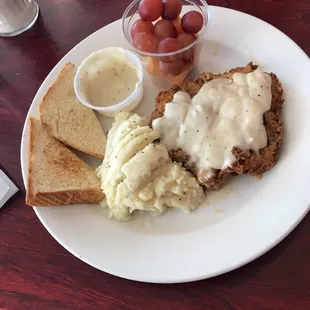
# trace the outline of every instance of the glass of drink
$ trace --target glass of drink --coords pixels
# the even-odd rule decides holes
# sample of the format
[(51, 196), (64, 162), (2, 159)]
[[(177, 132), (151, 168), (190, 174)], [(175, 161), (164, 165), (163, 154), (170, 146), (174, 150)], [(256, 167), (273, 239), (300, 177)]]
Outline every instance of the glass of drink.
[(32, 0), (0, 0), (0, 36), (6, 37), (13, 36), (17, 35), (27, 30), (32, 27), (36, 20), (38, 16), (39, 12), (39, 8), (36, 2)]

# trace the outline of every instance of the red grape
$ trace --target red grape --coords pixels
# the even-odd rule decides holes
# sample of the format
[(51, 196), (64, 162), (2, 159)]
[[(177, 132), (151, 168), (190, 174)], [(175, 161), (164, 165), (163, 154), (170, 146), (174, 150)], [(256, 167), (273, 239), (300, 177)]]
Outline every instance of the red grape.
[(180, 43), (182, 47), (183, 48), (189, 45), (195, 41), (197, 39), (195, 35), (187, 33), (182, 33), (180, 34), (179, 34), (177, 38)]
[(192, 62), (194, 61), (195, 54), (194, 49), (194, 47), (190, 48), (190, 49), (185, 51), (182, 53), (182, 57), (185, 61)]
[(203, 25), (203, 19), (202, 14), (196, 11), (190, 11), (183, 16), (181, 22), (184, 32), (193, 34), (196, 33), (197, 33), (202, 29)]
[(157, 51), (160, 53), (167, 53), (176, 51), (182, 48), (182, 47), (180, 43), (177, 39), (171, 38), (167, 38), (165, 39), (160, 41), (158, 45)]
[(162, 40), (166, 38), (176, 38), (177, 36), (177, 31), (173, 23), (167, 20), (160, 20), (155, 24), (154, 29), (154, 35), (160, 40)]
[[(167, 53), (177, 51), (182, 48), (181, 44), (180, 43), (177, 39), (171, 38), (167, 38), (165, 39), (160, 41), (157, 48), (157, 52), (160, 53)], [(182, 55), (177, 54), (172, 56), (161, 57), (161, 59), (160, 60), (164, 62), (172, 62), (174, 61)]]
[(147, 33), (142, 32), (135, 35), (135, 36), (133, 39), (133, 44), (136, 48), (146, 52), (155, 53), (157, 49), (158, 41), (158, 40), (154, 35)]
[(161, 61), (159, 62), (159, 66), (161, 70), (165, 75), (169, 75), (174, 76), (178, 75), (183, 71), (184, 65), (182, 60), (180, 59), (178, 59), (173, 62), (169, 63)]
[(161, 16), (163, 8), (163, 5), (161, 0), (141, 0), (139, 4), (138, 11), (139, 14), (142, 20), (154, 21), (158, 19)]
[(152, 22), (148, 21), (146, 21), (139, 19), (133, 25), (131, 30), (131, 34), (132, 38), (138, 33), (144, 32), (146, 33), (153, 34), (154, 28)]
[[(178, 38), (177, 38), (181, 44), (183, 48), (189, 45), (195, 41), (197, 39), (195, 35), (186, 33), (182, 33), (180, 34), (179, 34)], [(182, 56), (184, 60), (189, 61), (193, 61), (194, 59), (194, 47), (193, 47), (183, 52)]]
[(162, 17), (163, 19), (172, 20), (178, 17), (181, 12), (182, 8), (182, 1), (180, 0), (163, 0), (163, 8)]

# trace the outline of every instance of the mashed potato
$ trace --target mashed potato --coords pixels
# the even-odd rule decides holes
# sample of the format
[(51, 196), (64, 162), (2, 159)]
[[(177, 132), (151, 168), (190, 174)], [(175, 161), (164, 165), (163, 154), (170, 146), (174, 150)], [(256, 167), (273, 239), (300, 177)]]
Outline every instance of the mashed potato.
[(161, 144), (154, 142), (159, 138), (159, 134), (149, 127), (147, 119), (131, 113), (122, 112), (117, 115), (114, 123), (108, 135), (106, 153), (105, 157), (101, 166), (97, 168), (97, 173), (102, 183), (102, 188), (106, 195), (106, 204), (110, 211), (110, 216), (118, 220), (127, 220), (131, 218), (131, 214), (136, 210), (146, 211), (161, 214), (169, 207), (179, 208), (185, 212), (189, 212), (195, 209), (201, 203), (204, 198), (204, 193), (195, 178), (180, 165), (177, 163), (172, 163), (168, 155), (167, 149)]

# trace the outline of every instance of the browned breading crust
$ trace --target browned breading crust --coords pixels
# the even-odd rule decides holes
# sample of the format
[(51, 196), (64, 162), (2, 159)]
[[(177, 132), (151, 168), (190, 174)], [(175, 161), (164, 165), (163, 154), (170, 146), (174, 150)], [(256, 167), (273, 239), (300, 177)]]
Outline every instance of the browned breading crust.
[[(224, 170), (216, 170), (212, 178), (205, 179), (205, 171), (199, 171), (194, 165), (190, 164), (189, 157), (186, 153), (181, 150), (174, 150), (169, 153), (174, 161), (180, 162), (197, 177), (200, 183), (209, 189), (219, 189), (223, 186), (230, 175), (235, 174), (239, 175), (248, 174), (260, 178), (263, 172), (273, 167), (277, 160), (282, 142), (283, 138), (283, 123), (280, 117), (282, 107), (284, 102), (282, 85), (275, 74), (269, 73), (272, 80), (272, 101), (270, 110), (264, 114), (264, 122), (267, 134), (268, 143), (266, 147), (260, 150), (258, 154), (251, 150), (243, 153), (239, 148), (235, 147), (231, 150), (237, 160), (231, 167)], [(237, 72), (242, 73), (248, 73), (254, 71), (258, 66), (250, 63), (244, 67), (239, 67), (222, 74), (204, 73), (194, 80), (185, 80), (181, 86), (174, 86), (168, 91), (163, 91), (159, 93), (155, 100), (156, 103), (155, 108), (151, 116), (151, 120), (163, 116), (165, 109), (165, 104), (171, 102), (175, 93), (180, 90), (188, 92), (192, 97), (198, 93), (203, 84), (213, 79), (220, 78), (232, 78), (232, 75)]]

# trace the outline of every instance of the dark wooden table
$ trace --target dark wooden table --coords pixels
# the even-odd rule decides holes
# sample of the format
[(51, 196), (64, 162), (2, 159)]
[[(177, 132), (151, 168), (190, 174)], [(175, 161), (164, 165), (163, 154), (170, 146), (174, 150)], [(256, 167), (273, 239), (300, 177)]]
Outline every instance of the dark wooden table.
[[(0, 310), (29, 309), (33, 310), (48, 309), (179, 309), (299, 309), (303, 310), (310, 309), (310, 216), (306, 218), (288, 238), (275, 248), (259, 259), (238, 270), (216, 278), (198, 282), (178, 285), (155, 285), (138, 283), (117, 278), (99, 271), (85, 264), (70, 254), (55, 241), (41, 225), (32, 208), (26, 207), (24, 201), (25, 192), (21, 176), (20, 159), (20, 148), (21, 134), (26, 114), (36, 91), (48, 73), (65, 54), (79, 42), (93, 32), (120, 17), (130, 0), (37, 0), (42, 13), (34, 28), (18, 37), (0, 40), (0, 166), (14, 181), (20, 189), (19, 193), (10, 200), (0, 212)], [(209, 3), (243, 11), (263, 19), (280, 29), (294, 40), (310, 55), (310, 0), (214, 0)]]

